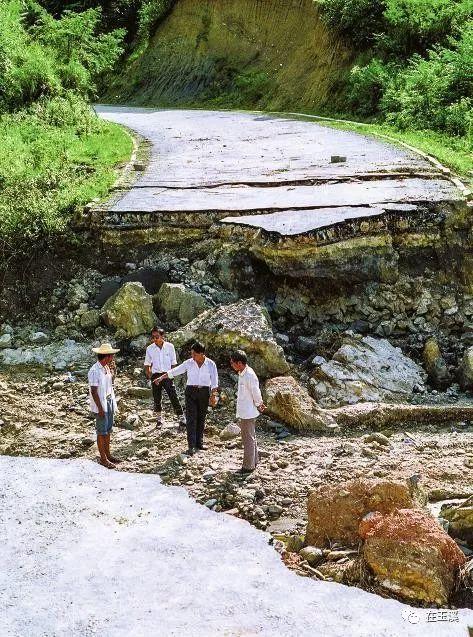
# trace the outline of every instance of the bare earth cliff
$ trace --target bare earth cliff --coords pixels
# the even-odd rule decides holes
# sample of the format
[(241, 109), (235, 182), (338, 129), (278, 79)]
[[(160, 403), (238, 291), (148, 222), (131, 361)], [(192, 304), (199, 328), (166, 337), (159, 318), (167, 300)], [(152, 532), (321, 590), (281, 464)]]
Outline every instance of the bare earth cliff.
[(180, 0), (158, 29), (144, 54), (129, 65), (125, 73), (110, 90), (107, 96), (110, 101), (120, 100), (140, 104), (177, 104), (190, 103), (231, 91), (236, 82), (240, 91), (251, 90), (253, 101), (255, 96), (265, 108), (288, 109), (296, 105), (307, 108), (320, 108), (336, 95), (339, 78), (345, 72), (353, 54), (326, 29), (312, 0), (237, 0), (230, 2), (218, 0)]

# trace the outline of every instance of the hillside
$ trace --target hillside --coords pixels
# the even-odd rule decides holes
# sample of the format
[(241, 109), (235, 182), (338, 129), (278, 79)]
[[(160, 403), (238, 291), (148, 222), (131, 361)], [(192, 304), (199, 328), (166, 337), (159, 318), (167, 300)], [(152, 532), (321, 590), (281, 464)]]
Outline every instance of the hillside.
[(113, 83), (106, 96), (109, 102), (119, 101), (144, 105), (177, 105), (210, 102), (218, 106), (242, 106), (250, 103), (261, 108), (280, 109), (300, 108), (313, 109), (328, 109), (341, 88), (341, 80), (353, 59), (353, 53), (325, 27), (312, 0), (235, 0), (231, 2), (216, 0), (180, 0), (155, 32), (143, 54), (128, 64), (127, 69)]

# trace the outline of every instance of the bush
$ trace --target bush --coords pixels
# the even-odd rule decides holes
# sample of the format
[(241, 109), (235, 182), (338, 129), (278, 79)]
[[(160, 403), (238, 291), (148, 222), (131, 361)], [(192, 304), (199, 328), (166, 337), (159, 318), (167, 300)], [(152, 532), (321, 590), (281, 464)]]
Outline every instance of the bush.
[(396, 54), (406, 57), (416, 52), (423, 53), (432, 46), (445, 44), (453, 31), (472, 15), (473, 6), (470, 0), (386, 0), (385, 21), (385, 29), (384, 50), (391, 55)]
[(380, 101), (385, 93), (386, 89), (393, 80), (396, 71), (394, 65), (387, 65), (377, 58), (373, 58), (366, 66), (354, 66), (351, 71), (347, 86), (346, 94), (349, 106), (354, 113), (362, 117), (368, 117), (379, 114), (380, 109)]
[(367, 48), (371, 45), (375, 38), (377, 33), (382, 29), (383, 23), (383, 13), (385, 8), (385, 4), (383, 0), (315, 0), (321, 8), (323, 17), (326, 23), (332, 28), (337, 31), (344, 37), (352, 41), (357, 48)]
[(96, 35), (100, 14), (100, 10), (89, 10), (81, 14), (65, 13), (61, 20), (56, 20), (34, 2), (23, 3), (19, 0), (9, 0), (0, 5), (0, 109), (6, 111), (19, 109), (43, 97), (60, 95), (68, 88), (84, 96), (94, 95), (96, 78), (105, 71), (111, 69), (122, 52), (121, 43), (124, 33), (119, 29), (107, 34)]
[(111, 68), (121, 52), (122, 31), (116, 31), (106, 34), (97, 34), (101, 11), (92, 9), (80, 14), (66, 12), (57, 21), (35, 2), (28, 0), (8, 0), (0, 3), (0, 138), (3, 142), (0, 157), (0, 250), (4, 257), (0, 270), (7, 265), (6, 256), (34, 249), (34, 245), (66, 229), (73, 214), (91, 198), (104, 196), (114, 179), (114, 165), (128, 156), (131, 148), (131, 139), (121, 128), (98, 119), (85, 99), (95, 92), (95, 80), (102, 73)]
[(381, 107), (386, 115), (387, 121), (402, 129), (417, 128), (432, 128), (436, 130), (443, 130), (454, 135), (466, 135), (471, 127), (473, 88), (473, 21), (465, 26), (460, 39), (449, 43), (452, 48), (438, 48), (430, 53), (427, 60), (418, 55), (412, 58), (407, 68), (399, 73), (396, 79), (391, 83), (381, 101)]

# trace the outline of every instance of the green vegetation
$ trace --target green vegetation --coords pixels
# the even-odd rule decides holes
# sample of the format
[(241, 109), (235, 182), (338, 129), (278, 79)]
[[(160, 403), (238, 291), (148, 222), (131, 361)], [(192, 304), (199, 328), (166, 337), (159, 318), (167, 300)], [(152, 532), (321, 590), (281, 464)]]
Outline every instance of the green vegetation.
[(430, 129), (443, 132), (450, 136), (466, 137), (470, 146), (472, 142), (473, 112), (473, 1), (468, 0), (316, 0), (321, 7), (325, 21), (361, 50), (358, 63), (353, 66), (347, 82), (346, 95), (349, 112), (363, 118), (371, 117), (407, 131)]
[(30, 250), (32, 245), (41, 246), (50, 238), (67, 230), (69, 221), (90, 199), (104, 196), (115, 179), (114, 165), (130, 156), (132, 139), (122, 128), (99, 120), (88, 104), (88, 100), (96, 94), (95, 82), (102, 72), (109, 71), (122, 52), (121, 42), (124, 32), (115, 30), (105, 34), (97, 34), (101, 11), (93, 8), (80, 14), (67, 12), (59, 19), (54, 18), (34, 1), (9, 0), (0, 4), (0, 136), (2, 141), (0, 160), (0, 240), (4, 258)]

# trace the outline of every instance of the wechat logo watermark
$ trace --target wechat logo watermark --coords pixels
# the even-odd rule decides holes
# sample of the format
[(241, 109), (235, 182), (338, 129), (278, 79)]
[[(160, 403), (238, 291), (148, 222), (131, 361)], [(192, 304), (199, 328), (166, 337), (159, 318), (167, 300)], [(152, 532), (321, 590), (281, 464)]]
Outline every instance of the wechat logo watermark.
[(458, 610), (428, 609), (430, 610), (412, 609), (402, 609), (401, 614), (404, 620), (412, 624), (446, 622), (450, 623), (453, 622), (459, 622), (459, 617)]

